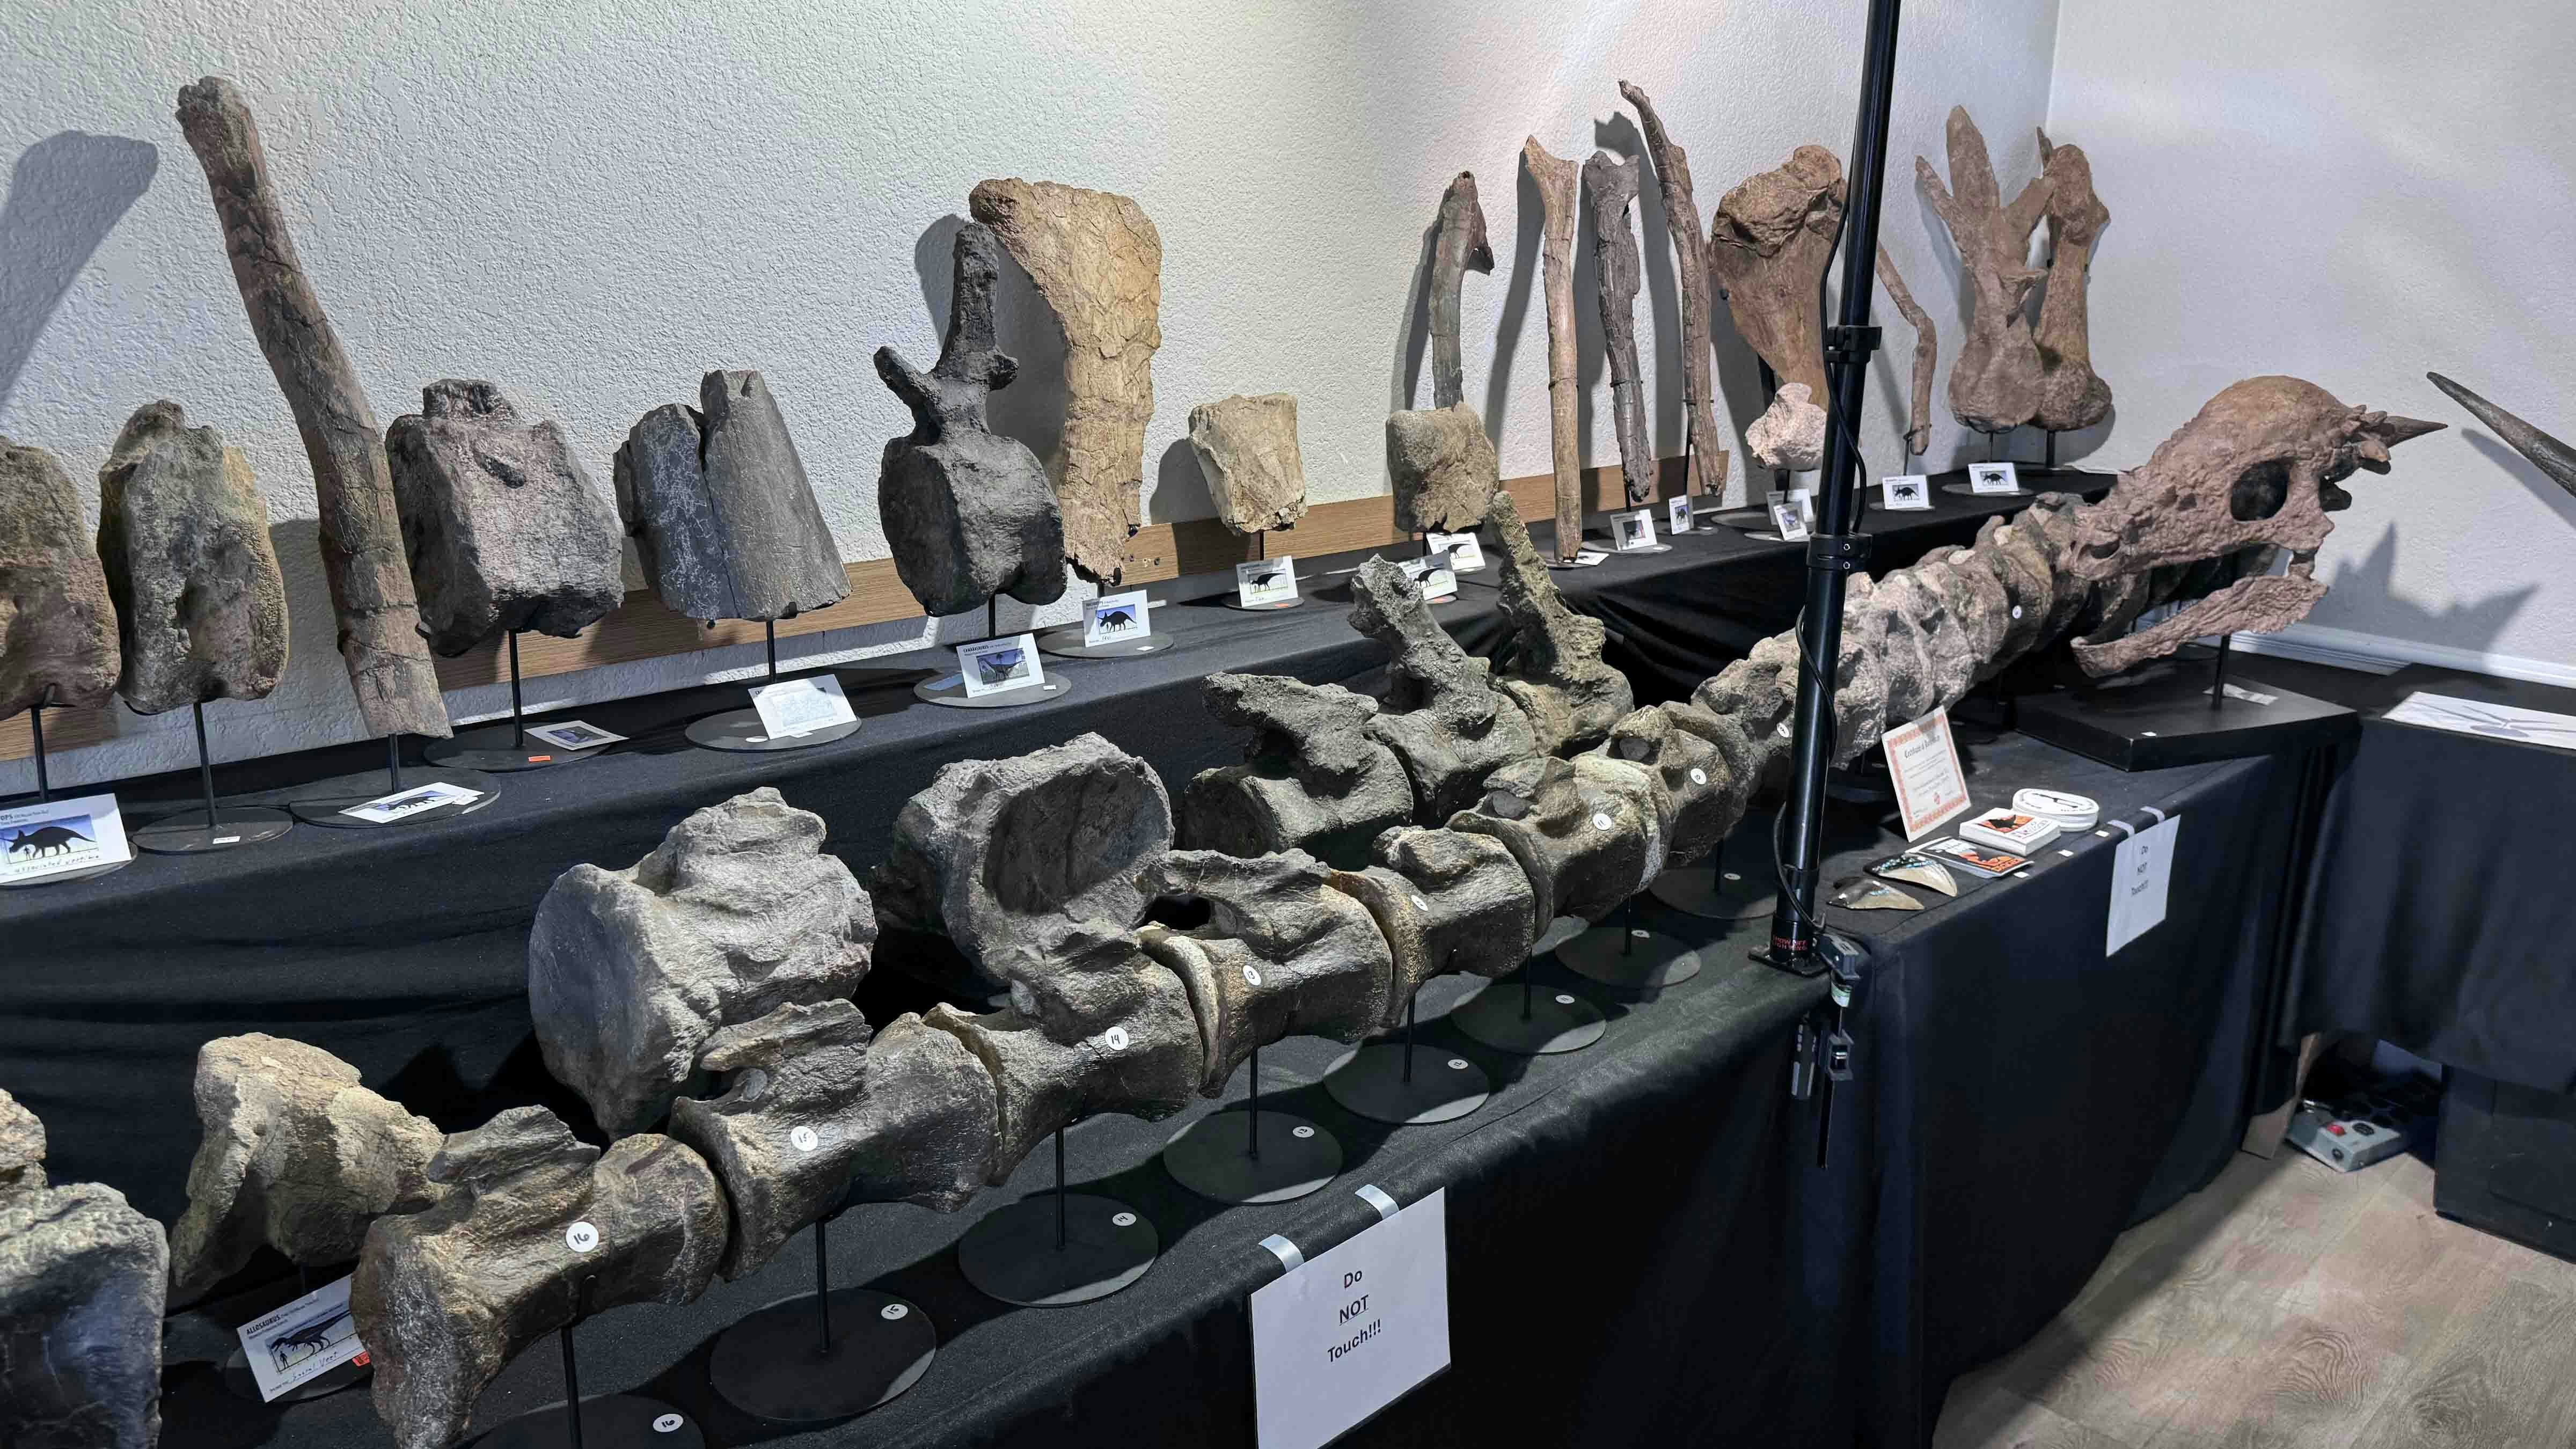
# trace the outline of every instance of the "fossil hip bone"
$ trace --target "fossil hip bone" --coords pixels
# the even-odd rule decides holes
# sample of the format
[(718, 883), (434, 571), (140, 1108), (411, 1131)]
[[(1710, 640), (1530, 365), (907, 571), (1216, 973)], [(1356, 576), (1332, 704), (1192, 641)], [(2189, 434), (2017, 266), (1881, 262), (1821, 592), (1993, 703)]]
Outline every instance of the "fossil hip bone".
[(1959, 253), (1971, 304), (1967, 335), (1952, 366), (1949, 396), (1952, 413), (1962, 425), (1982, 432), (2005, 432), (2030, 420), (2037, 411), (2042, 363), (2023, 310), (2028, 296), (2048, 273), (2027, 263), (2029, 240), (2048, 204), (2053, 182), (2045, 175), (2030, 182), (2008, 208), (2003, 205), (1986, 143), (1963, 106), (1951, 109), (1945, 132), (1952, 181), (1947, 189), (1928, 160), (1917, 157), (1917, 184), (1946, 226)]

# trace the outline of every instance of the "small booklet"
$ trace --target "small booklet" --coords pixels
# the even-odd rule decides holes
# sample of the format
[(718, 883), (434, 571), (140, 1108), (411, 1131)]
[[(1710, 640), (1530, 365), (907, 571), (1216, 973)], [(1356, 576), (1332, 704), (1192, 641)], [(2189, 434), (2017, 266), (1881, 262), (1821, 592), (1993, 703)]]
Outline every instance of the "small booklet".
[(2008, 875), (2030, 864), (2030, 858), (2008, 852), (1992, 850), (1959, 838), (1946, 838), (1914, 846), (1916, 852), (1937, 856), (1947, 863), (1976, 876), (1990, 878)]
[(2057, 839), (2061, 832), (2058, 825), (2037, 815), (2009, 809), (2000, 809), (1987, 812), (1958, 826), (1959, 837), (2006, 851), (2025, 855)]

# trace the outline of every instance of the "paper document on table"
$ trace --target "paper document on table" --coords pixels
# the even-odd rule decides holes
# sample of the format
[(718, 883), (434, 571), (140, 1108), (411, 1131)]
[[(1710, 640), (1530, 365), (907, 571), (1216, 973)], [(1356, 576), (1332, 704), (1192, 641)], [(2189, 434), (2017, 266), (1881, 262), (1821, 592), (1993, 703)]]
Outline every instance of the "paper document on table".
[(2567, 749), (2576, 749), (2576, 716), (2417, 691), (2382, 716), (2389, 721)]

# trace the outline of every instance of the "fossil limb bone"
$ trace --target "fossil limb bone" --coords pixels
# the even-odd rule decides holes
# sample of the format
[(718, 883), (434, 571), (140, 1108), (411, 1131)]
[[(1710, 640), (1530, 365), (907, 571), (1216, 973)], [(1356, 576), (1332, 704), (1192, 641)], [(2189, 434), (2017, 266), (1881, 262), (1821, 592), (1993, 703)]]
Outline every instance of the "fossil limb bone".
[(2075, 145), (2053, 145), (2043, 129), (2037, 136), (2047, 194), (2045, 216), (2050, 241), (2045, 290), (2032, 338), (2042, 367), (2032, 421), (2046, 430), (2062, 432), (2092, 427), (2109, 414), (2112, 389), (2094, 372), (2090, 352), (2087, 295), (2090, 261), (2101, 230), (2111, 215), (2095, 193), (2088, 157)]
[(408, 733), (444, 738), (451, 733), (408, 567), (390, 468), (378, 424), (354, 370), (300, 262), (265, 161), (257, 126), (244, 100), (229, 81), (209, 76), (179, 91), (178, 119), (206, 174), (235, 277), (255, 334), (296, 419), (312, 467), (318, 500), (320, 550), (339, 625), (339, 643), (367, 730), (378, 736)]
[(1618, 84), (1623, 97), (1637, 110), (1662, 194), (1668, 233), (1675, 241), (1686, 428), (1691, 455), (1688, 491), (1725, 493), (1730, 459), (1713, 416), (1711, 371), (1710, 296), (1705, 253), (1700, 241), (1700, 219), (1685, 148), (1670, 139), (1655, 109), (1643, 90), (1623, 80)]
[(2542, 472), (2572, 494), (2576, 494), (2576, 450), (2456, 382), (2437, 373), (2427, 373), (2429, 380), (2471, 413)]
[(1582, 171), (1594, 236), (1598, 299), (1613, 399), (1625, 500), (1631, 508), (1653, 500), (1655, 461), (1648, 438), (1633, 305), (1641, 285), (1641, 256), (1628, 213), (1638, 193), (1640, 162), (1634, 158), (1623, 161), (1597, 150), (1584, 164)]
[(1386, 447), (1398, 532), (1463, 531), (1474, 527), (1499, 476), (1496, 453), (1477, 412), (1465, 402), (1460, 333), (1461, 290), (1465, 271), (1491, 272), (1493, 261), (1473, 174), (1461, 171), (1446, 190), (1439, 210), (1428, 286), (1434, 399), (1432, 408), (1391, 412), (1386, 425)]
[(1189, 420), (1189, 437), (1221, 522), (1233, 531), (1247, 534), (1289, 528), (1307, 512), (1306, 484), (1297, 432), (1297, 402), (1293, 394), (1273, 393), (1254, 396), (1233, 396), (1192, 408)]
[(1540, 196), (1542, 208), (1541, 250), (1546, 311), (1554, 509), (1554, 553), (1559, 562), (1572, 561), (1581, 550), (1584, 480), (1580, 464), (1577, 413), (1580, 387), (1572, 257), (1578, 218), (1578, 167), (1573, 161), (1552, 156), (1532, 137), (1525, 141), (1524, 158)]

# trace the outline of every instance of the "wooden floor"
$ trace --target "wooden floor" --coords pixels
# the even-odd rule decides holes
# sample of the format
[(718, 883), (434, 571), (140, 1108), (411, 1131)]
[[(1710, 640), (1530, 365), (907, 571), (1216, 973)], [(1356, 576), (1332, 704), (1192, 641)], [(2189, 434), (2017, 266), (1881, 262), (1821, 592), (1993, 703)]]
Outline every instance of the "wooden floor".
[(2123, 1236), (2078, 1299), (2032, 1341), (1953, 1386), (1935, 1449), (2207, 1449), (2211, 1446), (2475, 1446), (2479, 1449), (2568, 1449), (2576, 1444), (2576, 1267), (2435, 1216), (2431, 1168), (2409, 1156), (2344, 1176), (2287, 1147), (2271, 1162), (2240, 1154), (2212, 1186)]

